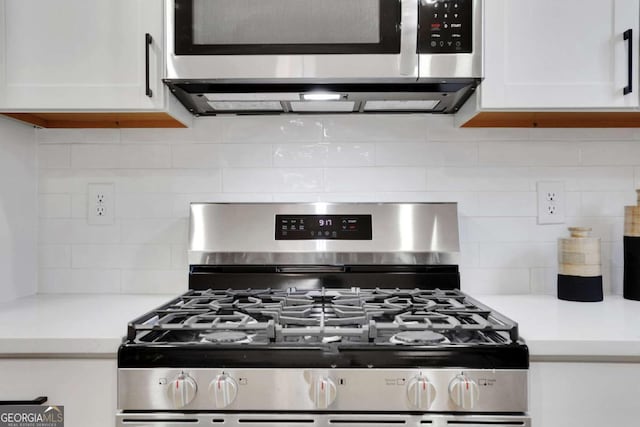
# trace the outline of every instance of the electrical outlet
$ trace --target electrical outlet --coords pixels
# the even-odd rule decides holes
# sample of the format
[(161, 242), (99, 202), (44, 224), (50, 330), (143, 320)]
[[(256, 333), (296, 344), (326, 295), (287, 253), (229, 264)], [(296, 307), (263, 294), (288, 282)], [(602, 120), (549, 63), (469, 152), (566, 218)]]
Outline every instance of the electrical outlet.
[(115, 220), (114, 199), (114, 186), (111, 182), (106, 184), (89, 184), (87, 194), (88, 192), (88, 223), (91, 225), (105, 225), (114, 224)]
[(549, 181), (545, 182), (537, 182), (538, 214), (538, 224), (561, 224), (565, 222), (565, 201), (564, 182), (556, 182)]

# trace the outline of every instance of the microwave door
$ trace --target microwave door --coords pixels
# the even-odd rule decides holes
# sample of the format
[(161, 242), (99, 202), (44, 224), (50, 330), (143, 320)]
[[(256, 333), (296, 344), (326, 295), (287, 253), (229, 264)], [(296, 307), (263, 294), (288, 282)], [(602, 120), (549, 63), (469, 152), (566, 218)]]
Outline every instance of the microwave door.
[(180, 79), (271, 79), (304, 78), (335, 80), (348, 78), (395, 79), (403, 77), (416, 80), (418, 71), (417, 42), (418, 0), (170, 0), (167, 7), (168, 49), (168, 77)]
[[(304, 61), (303, 65), (305, 78), (322, 79), (329, 81), (333, 80), (357, 78), (361, 81), (371, 80), (376, 81), (407, 79), (407, 82), (417, 80), (419, 72), (419, 56), (417, 52), (418, 30), (418, 6), (419, 0), (395, 0), (399, 8), (397, 16), (393, 22), (393, 26), (397, 40), (394, 50), (389, 49), (385, 52), (367, 52), (359, 51), (349, 55), (326, 54), (322, 55), (304, 55)], [(392, 14), (386, 14), (383, 18), (387, 26), (391, 25)], [(382, 29), (379, 34), (381, 38), (392, 37)]]

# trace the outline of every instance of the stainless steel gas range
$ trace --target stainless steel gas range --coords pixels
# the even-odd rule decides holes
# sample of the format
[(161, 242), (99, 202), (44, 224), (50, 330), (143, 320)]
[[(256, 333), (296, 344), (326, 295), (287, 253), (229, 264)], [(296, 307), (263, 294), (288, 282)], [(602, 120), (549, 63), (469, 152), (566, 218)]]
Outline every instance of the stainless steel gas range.
[(131, 322), (118, 356), (118, 427), (218, 425), (254, 427), (285, 426), (289, 427), (345, 425), (367, 427), (389, 424), (408, 426), (528, 426), (528, 349), (518, 334), (517, 324), (460, 291), (457, 261), (459, 250), (456, 204), (195, 204), (191, 205), (188, 292)]

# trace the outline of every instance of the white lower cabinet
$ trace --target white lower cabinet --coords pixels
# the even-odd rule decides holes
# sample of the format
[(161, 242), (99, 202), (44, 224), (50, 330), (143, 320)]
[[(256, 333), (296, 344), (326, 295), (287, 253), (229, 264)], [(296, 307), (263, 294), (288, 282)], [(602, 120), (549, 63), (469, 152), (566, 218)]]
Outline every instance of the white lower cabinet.
[(47, 404), (64, 406), (65, 418), (65, 427), (113, 427), (115, 423), (115, 415), (117, 400), (117, 361), (113, 359), (0, 359), (0, 400), (30, 400), (40, 396), (48, 396)]
[(592, 363), (544, 362), (531, 364), (530, 375), (530, 411), (533, 427), (636, 427), (640, 425), (640, 363)]

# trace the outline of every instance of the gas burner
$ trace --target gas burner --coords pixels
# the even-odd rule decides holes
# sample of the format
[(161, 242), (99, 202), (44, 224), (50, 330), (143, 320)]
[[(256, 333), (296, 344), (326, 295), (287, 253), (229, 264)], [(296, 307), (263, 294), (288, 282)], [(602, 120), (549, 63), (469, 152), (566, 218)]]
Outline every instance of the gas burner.
[(217, 331), (200, 335), (202, 342), (208, 342), (222, 344), (235, 344), (250, 343), (252, 340), (250, 336), (243, 332), (237, 331)]
[(448, 341), (444, 335), (431, 331), (426, 330), (424, 331), (405, 331), (395, 334), (390, 338), (390, 342), (394, 344), (413, 345), (430, 345), (442, 343)]

